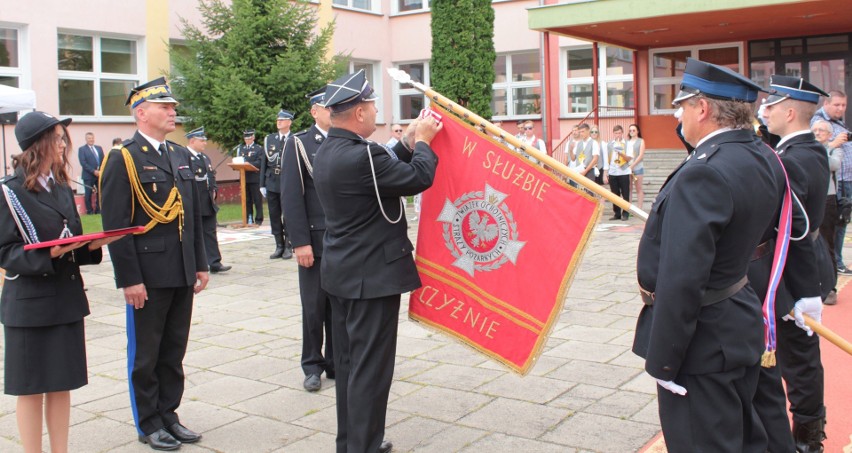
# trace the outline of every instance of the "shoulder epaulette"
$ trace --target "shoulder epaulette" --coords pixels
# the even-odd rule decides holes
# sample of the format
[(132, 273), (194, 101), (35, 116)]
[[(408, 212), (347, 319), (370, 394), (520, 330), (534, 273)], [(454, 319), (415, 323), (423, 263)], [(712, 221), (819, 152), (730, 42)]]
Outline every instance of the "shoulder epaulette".
[(307, 134), (310, 130), (310, 128), (306, 129), (305, 129), (294, 134), (292, 135), (303, 135)]

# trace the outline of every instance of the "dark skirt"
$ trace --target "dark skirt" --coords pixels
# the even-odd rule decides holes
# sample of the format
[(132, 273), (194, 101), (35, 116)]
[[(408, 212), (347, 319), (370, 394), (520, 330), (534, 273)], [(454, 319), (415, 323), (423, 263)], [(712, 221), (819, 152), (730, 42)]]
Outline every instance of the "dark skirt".
[(5, 393), (11, 395), (25, 395), (74, 390), (87, 384), (87, 366), (85, 344), (84, 320), (73, 323), (41, 327), (16, 327), (4, 326), (5, 340)]

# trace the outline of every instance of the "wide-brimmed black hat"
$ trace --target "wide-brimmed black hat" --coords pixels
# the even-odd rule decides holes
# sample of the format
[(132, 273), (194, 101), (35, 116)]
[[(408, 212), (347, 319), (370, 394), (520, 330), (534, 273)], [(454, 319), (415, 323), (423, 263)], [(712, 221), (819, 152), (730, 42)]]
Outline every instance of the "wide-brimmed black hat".
[(764, 104), (767, 106), (773, 105), (787, 99), (791, 99), (816, 104), (820, 103), (820, 96), (829, 97), (828, 93), (799, 77), (795, 77), (779, 75), (772, 75), (770, 79), (770, 88), (775, 90), (765, 99)]
[(15, 128), (15, 134), (21, 150), (26, 150), (35, 143), (42, 134), (50, 130), (59, 123), (68, 126), (72, 121), (71, 117), (61, 120), (47, 113), (39, 111), (33, 111), (23, 116), (18, 122)]
[(195, 138), (203, 140), (207, 140), (205, 133), (204, 127), (200, 127), (195, 129), (194, 129), (189, 132), (185, 134), (185, 137), (189, 139)]
[(675, 104), (700, 94), (713, 99), (749, 102), (755, 102), (760, 91), (766, 91), (760, 86), (744, 76), (726, 67), (713, 64), (694, 59), (688, 57), (679, 93), (671, 104)]
[(166, 103), (180, 104), (177, 100), (173, 98), (171, 90), (164, 77), (160, 77), (142, 85), (132, 88), (126, 101), (125, 105), (129, 105), (134, 108), (143, 102)]
[(335, 112), (341, 112), (349, 109), (362, 102), (373, 101), (378, 99), (368, 81), (365, 72), (362, 68), (358, 72), (346, 75), (328, 84), (326, 88), (324, 105)]
[(324, 101), (325, 99), (325, 93), (328, 86), (322, 86), (322, 87), (307, 94), (306, 96), (309, 100), (309, 104), (312, 106), (316, 104), (322, 107), (325, 107)]

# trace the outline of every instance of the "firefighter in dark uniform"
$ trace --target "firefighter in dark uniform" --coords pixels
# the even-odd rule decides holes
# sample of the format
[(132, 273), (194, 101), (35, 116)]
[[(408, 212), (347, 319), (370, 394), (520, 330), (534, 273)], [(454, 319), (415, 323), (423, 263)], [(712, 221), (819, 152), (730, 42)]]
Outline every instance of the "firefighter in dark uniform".
[(336, 444), (338, 453), (390, 451), (390, 446), (383, 442), (388, 397), (393, 376), (400, 298), (401, 293), (412, 291), (421, 285), (414, 262), (401, 197), (418, 194), (432, 185), (437, 165), (437, 156), (428, 145), (441, 126), (432, 119), (416, 122), (416, 132), (413, 138), (410, 133), (391, 151), (382, 145), (366, 140), (375, 130), (376, 98), (362, 70), (329, 83), (325, 93), (325, 104), (331, 111), (332, 128), (314, 161), (314, 179), (318, 195), (326, 216), (326, 229), (321, 267), (322, 286), (331, 297), (338, 426)]
[[(288, 231), (298, 264), (299, 284), (302, 308), (303, 343), (301, 364), (305, 377), (303, 385), (306, 390), (313, 392), (321, 388), (320, 376), (324, 371), (329, 379), (335, 379), (331, 331), (331, 309), (328, 294), (321, 287), (320, 265), (323, 249), (322, 241), (325, 231), (325, 217), (313, 180), (313, 162), (331, 127), (330, 112), (323, 105), (325, 87), (308, 95), (311, 107), (310, 113), (316, 122), (312, 127), (293, 136), (284, 148), (283, 161), (284, 170), (281, 176), (282, 200), (284, 215), (288, 220)], [(323, 344), (325, 344), (325, 355), (323, 355)]]
[(753, 108), (760, 87), (741, 75), (722, 67), (688, 58), (680, 93), (672, 104), (683, 108), (682, 129), (685, 140), (696, 148), (668, 178), (655, 201), (638, 247), (637, 275), (644, 305), (639, 316), (632, 350), (645, 359), (645, 370), (657, 380), (660, 421), (669, 452), (766, 452), (766, 435), (751, 403), (757, 386), (761, 356), (765, 350), (763, 334), (762, 303), (745, 278), (749, 262), (766, 229), (778, 223), (785, 184), (782, 165), (771, 149), (760, 144), (751, 127)]
[(281, 184), (282, 162), (282, 152), (287, 141), (290, 136), (290, 127), (294, 117), (292, 113), (282, 109), (277, 116), (276, 123), (278, 131), (265, 137), (264, 142), (264, 155), (261, 160), (260, 183), (260, 190), (267, 199), (269, 210), (271, 232), (275, 240), (276, 249), (270, 256), (270, 260), (279, 258), (288, 259), (293, 258), (287, 236), (287, 229), (282, 209), (282, 188)]
[(211, 274), (228, 271), (232, 267), (221, 263), (221, 254), (218, 243), (217, 232), (217, 213), (220, 207), (216, 204), (217, 190), (217, 185), (215, 177), (215, 172), (210, 159), (204, 152), (208, 141), (202, 126), (185, 134), (188, 141), (187, 148), (192, 156), (191, 163), (191, 168), (194, 175), (200, 199), (199, 206), (201, 213), (205, 250)]
[[(262, 195), (260, 189), (260, 172), (245, 172), (246, 188), (246, 205), (247, 221), (249, 224), (262, 225), (263, 219), (263, 210)], [(264, 156), (264, 152), (261, 146), (255, 143), (255, 132), (252, 128), (244, 131), (244, 144), (238, 146), (236, 150), (236, 156), (243, 158), (246, 163), (249, 163), (260, 170)]]
[(183, 426), (176, 412), (182, 398), (185, 378), (182, 363), (187, 347), (194, 294), (204, 290), (208, 280), (208, 267), (205, 254), (197, 188), (190, 164), (191, 155), (184, 147), (166, 140), (166, 134), (175, 130), (176, 103), (164, 78), (159, 78), (132, 89), (128, 99), (138, 130), (132, 138), (123, 142), (121, 150), (111, 149), (101, 166), (100, 187), (103, 226), (105, 230), (145, 225), (145, 232), (109, 244), (117, 287), (123, 290), (126, 303), (128, 346), (128, 359), (131, 405), (139, 440), (157, 450), (174, 450), (184, 443), (196, 442), (202, 437)]
[[(768, 133), (779, 138), (775, 149), (784, 164), (792, 191), (798, 201), (793, 203), (795, 221), (782, 281), (776, 295), (777, 339), (777, 367), (761, 368), (760, 380), (754, 403), (769, 438), (769, 452), (795, 451), (809, 453), (823, 451), (824, 429), (826, 412), (823, 397), (824, 373), (820, 357), (819, 339), (800, 320), (795, 323), (789, 312), (804, 313), (820, 321), (822, 309), (822, 300), (834, 286), (836, 277), (834, 261), (818, 233), (825, 209), (825, 194), (830, 175), (826, 150), (816, 139), (810, 128), (810, 122), (821, 96), (829, 96), (824, 91), (800, 78), (772, 75), (769, 88), (776, 90), (764, 102), (761, 111)], [(767, 257), (755, 257), (749, 269), (749, 277), (760, 297), (764, 297), (771, 267), (774, 242), (767, 242)], [(786, 407), (788, 396), (793, 417), (793, 433), (792, 437)], [(781, 380), (782, 375), (787, 384), (786, 396)]]

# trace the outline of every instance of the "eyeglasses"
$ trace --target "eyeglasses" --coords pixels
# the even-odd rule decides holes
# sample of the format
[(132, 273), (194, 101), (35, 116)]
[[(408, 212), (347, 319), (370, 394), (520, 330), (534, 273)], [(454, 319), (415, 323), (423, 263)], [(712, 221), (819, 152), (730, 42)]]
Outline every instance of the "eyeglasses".
[(590, 132), (590, 133), (595, 134), (599, 133), (599, 131), (593, 130), (591, 131)]
[(525, 130), (532, 130), (535, 128), (531, 127), (524, 127)]
[(404, 130), (400, 129), (394, 129), (393, 132), (401, 132)]

